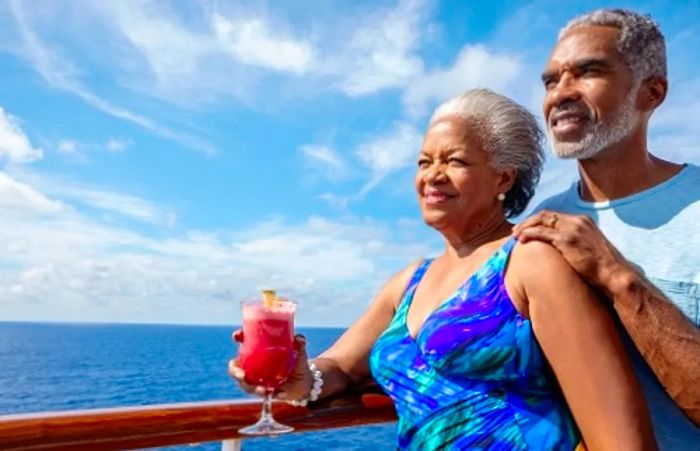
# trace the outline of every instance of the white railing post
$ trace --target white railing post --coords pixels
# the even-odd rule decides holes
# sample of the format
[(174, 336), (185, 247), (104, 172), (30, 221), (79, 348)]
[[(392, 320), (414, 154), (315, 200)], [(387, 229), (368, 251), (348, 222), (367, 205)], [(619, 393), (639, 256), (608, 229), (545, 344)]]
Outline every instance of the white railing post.
[(221, 451), (241, 451), (241, 440), (237, 439), (230, 439), (228, 440), (223, 440), (222, 443)]

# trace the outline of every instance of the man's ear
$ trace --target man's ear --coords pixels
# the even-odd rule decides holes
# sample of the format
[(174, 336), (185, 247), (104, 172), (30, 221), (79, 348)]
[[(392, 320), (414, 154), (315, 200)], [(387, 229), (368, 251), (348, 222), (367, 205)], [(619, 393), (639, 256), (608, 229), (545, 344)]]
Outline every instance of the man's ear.
[(638, 100), (641, 111), (651, 112), (660, 106), (665, 99), (668, 91), (668, 80), (664, 77), (652, 77), (642, 82), (638, 94)]

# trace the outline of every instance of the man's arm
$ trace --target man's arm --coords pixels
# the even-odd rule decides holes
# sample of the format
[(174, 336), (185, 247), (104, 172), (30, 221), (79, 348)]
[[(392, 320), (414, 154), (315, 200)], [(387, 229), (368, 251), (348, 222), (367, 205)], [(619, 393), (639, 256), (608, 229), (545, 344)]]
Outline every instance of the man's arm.
[(590, 218), (546, 211), (541, 211), (514, 228), (514, 232), (520, 241), (538, 240), (550, 243), (559, 250), (576, 272), (592, 285), (601, 289), (609, 298), (621, 321), (640, 352), (673, 400), (696, 425), (700, 425), (700, 330), (650, 282), (631, 265), (603, 235)]

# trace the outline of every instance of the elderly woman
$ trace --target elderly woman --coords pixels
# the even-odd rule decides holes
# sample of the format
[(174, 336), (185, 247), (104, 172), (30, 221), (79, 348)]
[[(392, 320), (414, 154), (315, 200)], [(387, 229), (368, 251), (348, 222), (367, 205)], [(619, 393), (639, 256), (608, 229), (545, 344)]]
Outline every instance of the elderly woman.
[[(590, 299), (596, 296), (553, 247), (537, 241), (519, 245), (511, 236), (512, 224), (506, 219), (522, 212), (531, 197), (540, 174), (543, 157), (542, 135), (535, 118), (524, 108), (505, 97), (487, 90), (472, 90), (441, 105), (433, 115), (417, 159), (416, 190), (424, 221), (443, 236), (446, 248), (438, 257), (418, 260), (390, 278), (366, 312), (336, 343), (314, 360), (311, 371), (304, 358), (280, 394), (288, 400), (331, 396), (373, 376), (395, 403), (398, 415), (398, 446), (402, 449), (494, 449), (573, 450), (583, 441), (590, 450), (655, 450), (655, 443), (645, 403), (612, 320), (601, 303)], [(230, 374), (243, 383), (243, 373), (232, 360)]]

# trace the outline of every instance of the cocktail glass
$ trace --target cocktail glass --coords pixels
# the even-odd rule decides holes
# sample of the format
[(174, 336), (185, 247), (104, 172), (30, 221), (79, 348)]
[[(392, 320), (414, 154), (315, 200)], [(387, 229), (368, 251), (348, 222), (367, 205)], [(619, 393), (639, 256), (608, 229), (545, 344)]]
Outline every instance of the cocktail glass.
[(261, 416), (257, 423), (239, 430), (240, 433), (248, 435), (276, 435), (293, 431), (292, 427), (280, 424), (273, 419), (271, 408), (272, 396), (276, 389), (283, 384), (294, 370), (296, 363), (297, 353), (294, 347), (294, 316), (296, 309), (296, 302), (277, 297), (272, 303), (257, 299), (246, 300), (242, 302), (243, 336), (239, 354), (239, 364), (245, 374), (245, 380), (247, 384), (265, 387)]

